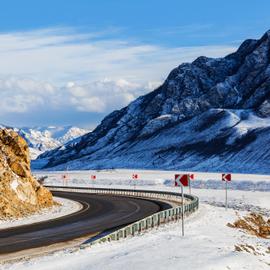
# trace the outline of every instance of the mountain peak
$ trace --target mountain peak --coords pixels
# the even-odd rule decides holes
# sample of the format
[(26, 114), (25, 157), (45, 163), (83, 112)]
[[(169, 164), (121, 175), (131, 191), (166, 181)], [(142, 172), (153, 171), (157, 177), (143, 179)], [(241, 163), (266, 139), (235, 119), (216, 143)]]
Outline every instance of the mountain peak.
[[(39, 159), (49, 167), (56, 167), (60, 169), (68, 163), (69, 168), (78, 168), (81, 160), (82, 168), (94, 168), (98, 167), (107, 168), (112, 166), (129, 167), (141, 166), (151, 168), (158, 166), (162, 168), (182, 168), (185, 163), (184, 156), (194, 156), (194, 163), (190, 162), (190, 168), (202, 160), (201, 156), (208, 157), (211, 153), (218, 159), (223, 159), (218, 155), (228, 151), (233, 151), (233, 147), (240, 147), (232, 143), (237, 139), (242, 140), (242, 147), (251, 144), (256, 138), (256, 132), (247, 135), (246, 139), (241, 139), (241, 128), (234, 130), (231, 126), (235, 127), (246, 120), (246, 118), (260, 115), (266, 118), (270, 117), (269, 105), (270, 93), (270, 76), (268, 31), (266, 40), (265, 35), (259, 40), (249, 39), (243, 42), (237, 51), (223, 58), (209, 58), (205, 56), (201, 56), (191, 63), (183, 63), (171, 71), (168, 77), (162, 85), (152, 92), (135, 100), (127, 107), (108, 115), (94, 131), (87, 135), (83, 136), (76, 146), (67, 144), (64, 149), (58, 149), (41, 155)], [(211, 148), (207, 142), (211, 139), (215, 143), (215, 147)], [(163, 159), (171, 161), (175, 159), (174, 163), (168, 164)], [(262, 123), (265, 121), (256, 118), (258, 122)], [(226, 146), (229, 141), (231, 146)], [(217, 128), (212, 130), (213, 125)], [(214, 138), (220, 136), (219, 140)]]
[(89, 132), (89, 130), (84, 129), (73, 126), (57, 127), (58, 126), (38, 127), (26, 127), (18, 128), (8, 127), (0, 124), (0, 128), (7, 128), (12, 129), (15, 131), (26, 140), (29, 146), (30, 151), (31, 159), (35, 159), (39, 155), (46, 151), (48, 151), (58, 147), (60, 147), (69, 142)]
[(270, 37), (270, 29), (268, 31), (267, 30), (265, 34), (269, 39)]

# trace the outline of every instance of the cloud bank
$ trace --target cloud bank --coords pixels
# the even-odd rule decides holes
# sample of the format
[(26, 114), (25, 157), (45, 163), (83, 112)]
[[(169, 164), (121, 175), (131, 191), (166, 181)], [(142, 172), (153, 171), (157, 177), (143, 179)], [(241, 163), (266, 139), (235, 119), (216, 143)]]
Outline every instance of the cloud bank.
[[(189, 62), (201, 55), (206, 55), (212, 57), (219, 57), (232, 52), (235, 48), (231, 46), (170, 47), (166, 47), (155, 44), (147, 44), (142, 42), (117, 38), (117, 29), (110, 29), (100, 32), (84, 32), (69, 28), (49, 28), (23, 32), (0, 33), (0, 103), (1, 109), (0, 114), (1, 122), (5, 122), (5, 118), (10, 120), (12, 125), (28, 125), (17, 118), (20, 113), (27, 117), (23, 119), (29, 119), (33, 113), (38, 114), (40, 111), (40, 118), (47, 117), (48, 124), (53, 124), (55, 118), (62, 114), (63, 120), (66, 114), (68, 119), (71, 113), (76, 112), (103, 114), (126, 105), (137, 97), (157, 87), (166, 77), (171, 69), (183, 62)], [(56, 112), (51, 116), (43, 112)]]

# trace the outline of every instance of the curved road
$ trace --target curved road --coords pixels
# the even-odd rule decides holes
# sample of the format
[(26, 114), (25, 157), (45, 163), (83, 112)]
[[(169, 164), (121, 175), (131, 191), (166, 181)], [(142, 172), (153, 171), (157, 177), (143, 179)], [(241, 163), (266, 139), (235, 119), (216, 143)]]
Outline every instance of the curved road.
[(103, 195), (97, 195), (85, 193), (57, 192), (53, 192), (55, 196), (67, 198), (80, 202), (83, 206), (81, 210), (70, 215), (53, 220), (22, 226), (15, 228), (0, 230), (0, 254), (10, 253), (32, 248), (51, 245), (52, 244), (63, 242), (84, 236), (96, 235), (96, 234), (116, 228), (136, 221), (164, 209), (170, 208), (170, 205), (160, 202), (128, 197)]

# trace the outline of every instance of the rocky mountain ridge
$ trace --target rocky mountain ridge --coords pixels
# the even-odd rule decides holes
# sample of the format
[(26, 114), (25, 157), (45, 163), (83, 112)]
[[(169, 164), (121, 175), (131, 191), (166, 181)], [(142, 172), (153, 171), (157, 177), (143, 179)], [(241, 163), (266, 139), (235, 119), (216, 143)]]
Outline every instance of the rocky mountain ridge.
[(28, 148), (26, 141), (11, 129), (0, 129), (0, 218), (15, 218), (31, 214), (45, 207), (49, 207), (54, 204), (52, 195), (49, 190), (42, 186), (38, 182), (32, 175), (30, 169), (30, 160)]
[(66, 145), (64, 150), (59, 148), (41, 155), (34, 165), (39, 168), (48, 168), (61, 169), (67, 167), (77, 169), (122, 167), (176, 169), (203, 170), (226, 170), (242, 172), (252, 171), (270, 172), (269, 155), (269, 150), (266, 145), (269, 141), (267, 134), (270, 128), (270, 30), (258, 40), (251, 39), (244, 41), (237, 51), (223, 58), (214, 59), (201, 56), (191, 63), (184, 63), (173, 70), (163, 84), (152, 92), (133, 101), (130, 105), (107, 116), (94, 131), (79, 138), (76, 144)]

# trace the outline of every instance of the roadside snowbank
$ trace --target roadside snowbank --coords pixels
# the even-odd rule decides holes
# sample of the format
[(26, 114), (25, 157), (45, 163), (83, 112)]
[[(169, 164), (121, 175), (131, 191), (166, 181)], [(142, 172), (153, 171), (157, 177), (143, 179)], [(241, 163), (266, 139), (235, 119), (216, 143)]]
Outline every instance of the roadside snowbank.
[(50, 208), (47, 208), (40, 211), (30, 216), (16, 219), (8, 220), (0, 220), (0, 229), (4, 229), (30, 224), (46, 221), (68, 215), (78, 211), (81, 209), (81, 205), (78, 203), (74, 201), (58, 197), (54, 197), (54, 200), (60, 204), (61, 205), (56, 205)]
[[(241, 231), (227, 226), (228, 221), (232, 223), (239, 217), (233, 209), (228, 209), (227, 211), (223, 208), (202, 204), (198, 213), (195, 214), (189, 218), (186, 224), (186, 233), (185, 237), (181, 237), (181, 228), (180, 223), (175, 223), (166, 225), (137, 237), (132, 238), (117, 242), (104, 244), (99, 245), (72, 253), (65, 251), (58, 252), (53, 255), (36, 258), (26, 261), (22, 261), (15, 264), (10, 264), (2, 265), (2, 270), (23, 270), (36, 269), (43, 270), (56, 269), (61, 270), (69, 269), (80, 270), (93, 269), (114, 270), (127, 267), (131, 270), (142, 269), (146, 267), (150, 270), (165, 269), (169, 270), (180, 269), (184, 266), (191, 270), (225, 270), (229, 269), (233, 270), (246, 269), (269, 269), (270, 255), (268, 250), (269, 244), (269, 240), (251, 236)], [(252, 246), (255, 250), (257, 255), (252, 253), (235, 251), (235, 245), (245, 245)], [(241, 214), (247, 213), (242, 210)]]

